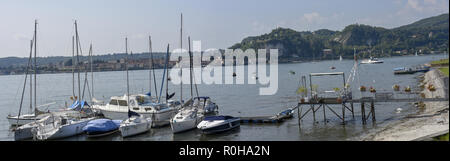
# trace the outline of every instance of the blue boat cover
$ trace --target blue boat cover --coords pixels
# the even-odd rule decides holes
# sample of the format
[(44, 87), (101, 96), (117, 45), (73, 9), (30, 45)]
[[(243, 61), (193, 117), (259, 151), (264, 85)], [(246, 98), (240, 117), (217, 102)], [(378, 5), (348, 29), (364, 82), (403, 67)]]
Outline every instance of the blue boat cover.
[(224, 116), (218, 115), (220, 116), (208, 116), (203, 119), (206, 120), (225, 120), (235, 118), (231, 116)]
[(145, 95), (151, 96), (151, 92), (149, 92)]
[[(87, 102), (85, 101), (81, 101), (81, 102), (77, 100), (71, 105), (70, 109), (75, 109), (79, 110), (83, 108), (85, 106), (89, 106)], [(81, 108), (78, 108), (79, 107)]]
[(117, 124), (118, 120), (113, 120), (115, 121), (108, 119), (96, 119), (88, 122), (86, 126), (84, 126), (82, 130), (86, 132), (105, 132), (114, 130), (119, 128), (120, 124), (121, 123)]

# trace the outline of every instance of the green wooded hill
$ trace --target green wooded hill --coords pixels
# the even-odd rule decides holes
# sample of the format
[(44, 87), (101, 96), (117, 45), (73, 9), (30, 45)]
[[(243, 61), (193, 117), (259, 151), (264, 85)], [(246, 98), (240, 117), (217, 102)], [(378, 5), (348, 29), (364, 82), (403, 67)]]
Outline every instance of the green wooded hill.
[(230, 47), (230, 49), (235, 49), (239, 48), (245, 50), (251, 48), (255, 49), (268, 48), (279, 48), (280, 59), (300, 59), (304, 60), (319, 59), (336, 59), (341, 55), (345, 58), (353, 58), (353, 48), (356, 48), (359, 57), (365, 57), (373, 56), (378, 57), (413, 54), (417, 51), (420, 54), (426, 54), (442, 52), (448, 52), (449, 22), (449, 13), (440, 15), (420, 20), (411, 24), (391, 29), (360, 24), (354, 24), (347, 26), (341, 31), (334, 31), (326, 29), (321, 29), (313, 32), (307, 31), (300, 32), (287, 28), (279, 28), (275, 29), (270, 33), (258, 36), (247, 37), (240, 42)]

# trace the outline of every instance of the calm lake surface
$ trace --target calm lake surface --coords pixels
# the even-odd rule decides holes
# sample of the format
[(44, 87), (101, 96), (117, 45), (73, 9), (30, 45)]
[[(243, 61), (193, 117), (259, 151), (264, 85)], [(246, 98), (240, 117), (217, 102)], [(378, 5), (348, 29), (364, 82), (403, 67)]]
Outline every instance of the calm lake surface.
[[(119, 133), (110, 136), (97, 139), (87, 138), (83, 135), (68, 138), (64, 140), (110, 140), (114, 141), (127, 140), (157, 141), (184, 140), (235, 140), (239, 141), (258, 140), (264, 141), (277, 140), (344, 140), (358, 136), (378, 127), (382, 127), (391, 122), (400, 119), (404, 116), (419, 111), (409, 103), (377, 103), (375, 107), (377, 120), (374, 125), (370, 120), (367, 125), (362, 125), (359, 104), (355, 105), (355, 119), (351, 116), (350, 112), (346, 112), (346, 125), (341, 125), (340, 119), (327, 109), (327, 124), (323, 120), (322, 108), (316, 116), (317, 123), (313, 123), (312, 114), (305, 116), (299, 129), (296, 111), (294, 118), (278, 124), (241, 124), (239, 129), (216, 135), (202, 135), (200, 131), (194, 130), (174, 135), (169, 126), (153, 129), (148, 133), (129, 138), (122, 139)], [(296, 105), (298, 98), (296, 91), (299, 84), (300, 76), (316, 72), (344, 72), (347, 78), (353, 65), (353, 60), (330, 61), (284, 64), (278, 65), (278, 91), (275, 95), (259, 96), (259, 88), (265, 86), (258, 84), (230, 85), (208, 85), (202, 84), (198, 85), (199, 94), (203, 96), (210, 96), (219, 106), (219, 114), (235, 116), (262, 116), (273, 115), (285, 109)], [(414, 56), (383, 58), (384, 64), (361, 64), (359, 70), (361, 85), (368, 87), (373, 86), (378, 91), (392, 91), (392, 85), (397, 84), (403, 87), (409, 85), (413, 88), (417, 88), (418, 81), (417, 77), (423, 73), (418, 73), (411, 75), (394, 75), (392, 68), (417, 65), (449, 57), (442, 55)], [(69, 98), (72, 94), (72, 74), (67, 72), (62, 74), (42, 74), (38, 75), (37, 97), (38, 105), (51, 104), (46, 106), (39, 107), (40, 110), (57, 110), (65, 107), (65, 102), (70, 103)], [(0, 77), (0, 140), (14, 140), (14, 135), (6, 118), (8, 114), (17, 114), (21, 97), (24, 75), (6, 75)], [(94, 72), (94, 98), (108, 102), (111, 96), (123, 96), (126, 92), (126, 73), (122, 71), (113, 72)], [(130, 81), (130, 93), (148, 93), (148, 70), (130, 71), (129, 75)], [(318, 85), (319, 91), (332, 90), (336, 87), (342, 88), (342, 76), (329, 76), (313, 78), (313, 83)], [(170, 93), (177, 92), (173, 99), (179, 99), (180, 86), (169, 83)], [(29, 92), (27, 88), (25, 95), (23, 108), (25, 113), (29, 113)], [(352, 87), (354, 99), (359, 97), (358, 86), (356, 78)], [(183, 85), (183, 97), (190, 95), (190, 85)], [(158, 89), (161, 84), (162, 70), (156, 70)], [(403, 108), (402, 113), (396, 113), (395, 108)], [(340, 113), (341, 107), (337, 106), (333, 108)], [(330, 66), (336, 66), (335, 70), (330, 69)], [(295, 75), (289, 73), (295, 70)], [(370, 96), (369, 91), (364, 94)], [(81, 77), (84, 81), (84, 72)]]

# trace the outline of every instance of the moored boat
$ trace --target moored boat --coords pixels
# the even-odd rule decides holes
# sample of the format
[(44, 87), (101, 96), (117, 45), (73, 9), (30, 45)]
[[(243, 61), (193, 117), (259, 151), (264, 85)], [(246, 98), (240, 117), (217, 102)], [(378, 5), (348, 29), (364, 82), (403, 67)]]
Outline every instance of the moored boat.
[(204, 118), (204, 120), (197, 125), (197, 128), (201, 130), (205, 134), (209, 134), (222, 132), (230, 130), (236, 128), (240, 126), (240, 118), (229, 116), (208, 116)]
[(109, 135), (118, 131), (120, 124), (123, 121), (121, 120), (101, 119), (96, 119), (88, 122), (86, 126), (83, 127), (83, 131), (87, 134), (88, 137), (99, 137)]

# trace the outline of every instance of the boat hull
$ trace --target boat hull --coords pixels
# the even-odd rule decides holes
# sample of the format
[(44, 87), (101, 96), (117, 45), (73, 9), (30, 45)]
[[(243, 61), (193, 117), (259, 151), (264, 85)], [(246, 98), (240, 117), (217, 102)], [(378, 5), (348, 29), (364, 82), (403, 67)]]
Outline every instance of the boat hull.
[(82, 128), (87, 125), (88, 122), (94, 118), (90, 118), (80, 121), (79, 121), (73, 124), (62, 125), (62, 126), (56, 128), (52, 128), (53, 125), (47, 125), (42, 129), (38, 129), (38, 131), (36, 137), (39, 140), (49, 140), (60, 139), (77, 135), (81, 134), (83, 132)]
[(31, 139), (33, 138), (32, 128), (33, 130), (34, 126), (26, 126), (28, 127), (17, 128), (14, 132), (14, 137), (15, 141), (18, 141)]
[(203, 131), (202, 132), (202, 133), (207, 134), (213, 134), (228, 131), (238, 127), (240, 127), (240, 120), (239, 118), (235, 118), (235, 119), (221, 123), (222, 124), (217, 124), (213, 126), (203, 126), (198, 128)]
[(197, 125), (201, 120), (201, 118), (196, 118), (198, 119), (181, 120), (173, 120), (170, 122), (172, 131), (174, 133), (179, 133), (194, 129), (198, 126)]
[(148, 132), (151, 127), (150, 123), (148, 122), (143, 122), (139, 123), (135, 123), (122, 125), (119, 127), (119, 129), (121, 133), (122, 137), (128, 137), (133, 136), (144, 133)]
[[(170, 120), (173, 115), (175, 114), (175, 110), (167, 110), (169, 111), (165, 111), (158, 113), (152, 114), (154, 113), (140, 113), (138, 114), (142, 115), (147, 118), (151, 118), (152, 120), (152, 127), (156, 127), (168, 125), (170, 124)], [(115, 120), (124, 120), (128, 118), (128, 113), (127, 111), (121, 112), (123, 111), (115, 111), (105, 110), (101, 110), (101, 111), (104, 116), (104, 117)]]

